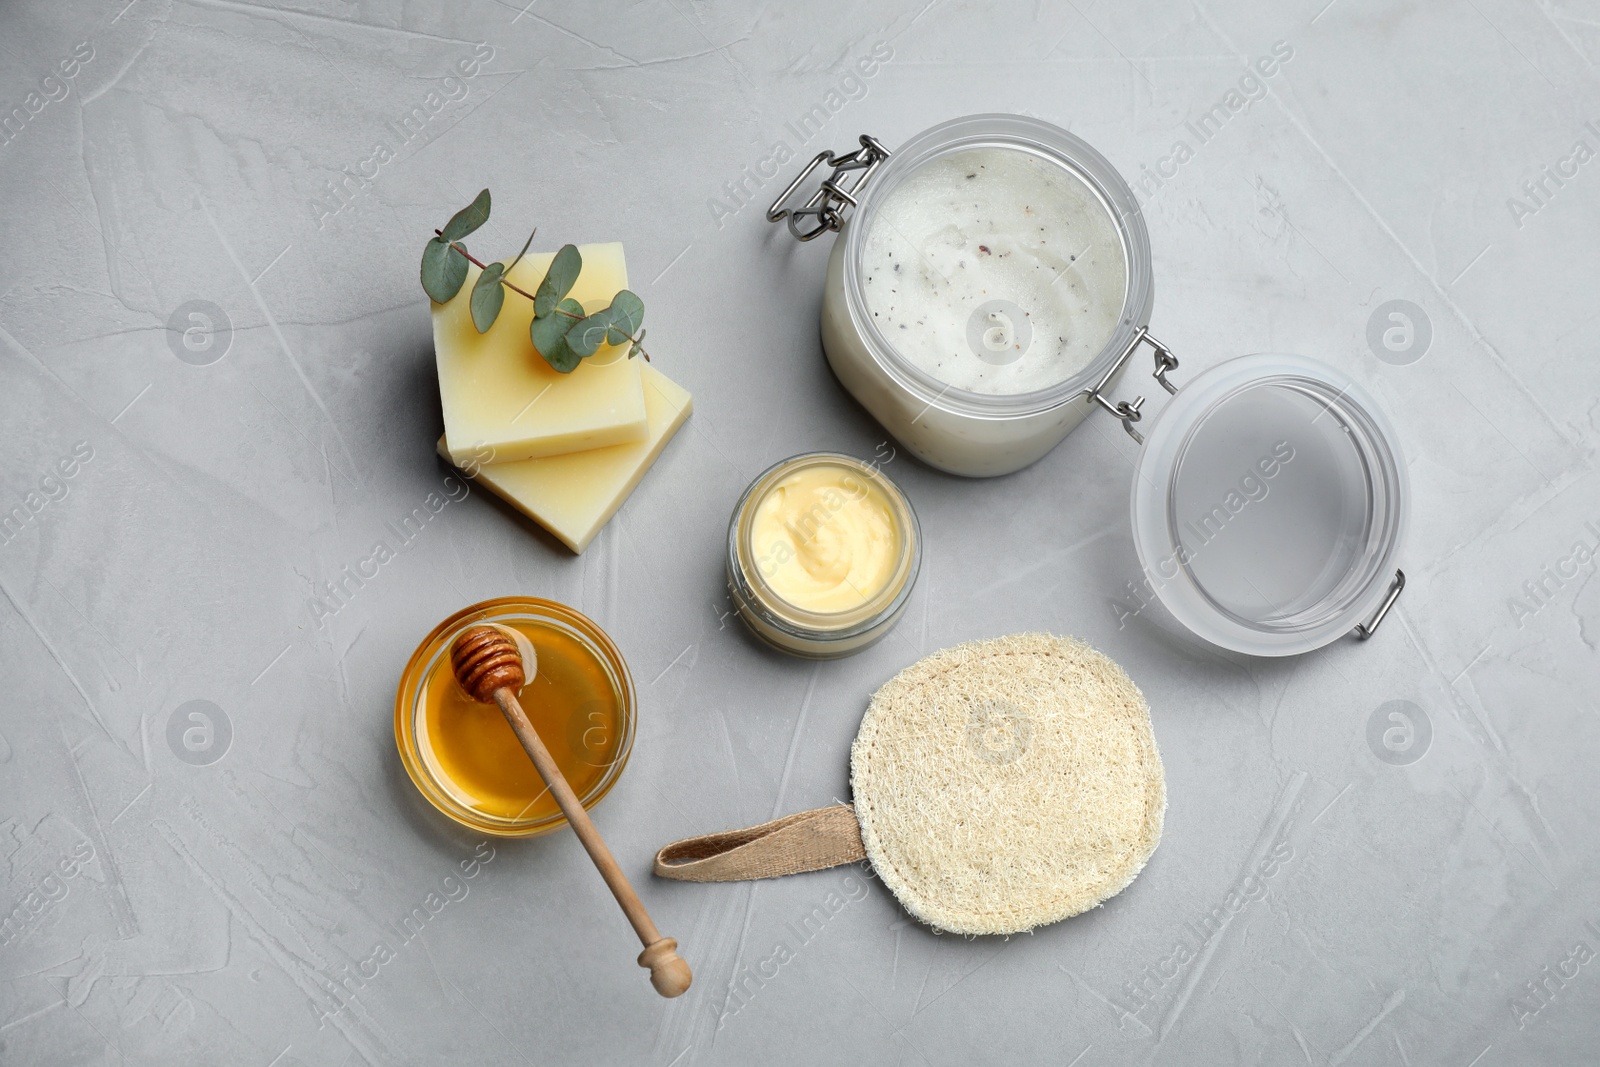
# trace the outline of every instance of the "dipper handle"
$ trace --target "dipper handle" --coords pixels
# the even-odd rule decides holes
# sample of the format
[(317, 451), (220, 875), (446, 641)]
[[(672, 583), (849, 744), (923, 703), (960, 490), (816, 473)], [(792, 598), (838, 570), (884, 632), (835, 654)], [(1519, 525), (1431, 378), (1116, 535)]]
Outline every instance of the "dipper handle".
[(676, 952), (677, 940), (662, 936), (581, 803), (546, 748), (519, 703), (516, 693), (525, 679), (520, 655), (514, 643), (496, 629), (485, 626), (467, 630), (453, 643), (451, 655), (453, 669), (464, 690), (479, 701), (497, 704), (645, 947), (637, 962), (650, 970), (652, 986), (664, 997), (676, 997), (687, 990), (693, 978), (689, 966)]

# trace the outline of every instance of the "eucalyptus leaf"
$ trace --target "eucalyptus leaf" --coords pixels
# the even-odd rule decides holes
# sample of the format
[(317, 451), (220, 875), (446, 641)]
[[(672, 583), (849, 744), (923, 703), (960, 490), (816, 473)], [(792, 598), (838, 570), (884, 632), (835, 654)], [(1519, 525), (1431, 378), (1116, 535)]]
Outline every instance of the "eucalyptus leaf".
[(562, 373), (569, 373), (583, 357), (570, 349), (564, 340), (573, 320), (561, 312), (582, 316), (583, 308), (577, 301), (569, 298), (561, 301), (553, 313), (542, 318), (535, 318), (530, 325), (530, 337), (536, 349), (552, 368)]
[(506, 268), (508, 274), (520, 261), (524, 257), (534, 238), (537, 232), (537, 227), (530, 234), (523, 248)]
[(486, 222), (490, 214), (490, 193), (488, 189), (483, 189), (470, 205), (455, 214), (442, 229), (442, 236), (447, 241), (458, 240), (476, 230)]
[(540, 318), (533, 318), (530, 327), (530, 338), (536, 349), (542, 354), (555, 349), (565, 336), (569, 321), (562, 316), (553, 314)]
[(566, 244), (555, 254), (545, 277), (535, 292), (535, 317), (540, 318), (548, 316), (571, 290), (582, 270), (582, 257), (575, 245)]
[(624, 289), (615, 296), (608, 307), (589, 316), (571, 328), (567, 335), (568, 346), (585, 357), (592, 355), (602, 344), (619, 345), (629, 343), (642, 324), (644, 309), (642, 301), (636, 294)]
[(605, 339), (613, 321), (613, 311), (609, 307), (585, 318), (571, 327), (566, 334), (567, 346), (584, 358), (594, 354)]
[(421, 263), (421, 284), (432, 300), (439, 303), (446, 303), (458, 293), (465, 280), (468, 262), (464, 255), (442, 239), (434, 238), (426, 244)]
[(502, 263), (495, 262), (487, 265), (477, 278), (470, 299), (470, 309), (474, 324), (480, 334), (486, 333), (495, 321), (504, 303), (505, 293), (501, 281), (506, 269)]
[(545, 358), (551, 367), (560, 373), (566, 374), (572, 372), (581, 362), (583, 357), (572, 351), (563, 338), (559, 343), (555, 352)]
[(629, 342), (641, 327), (644, 314), (644, 306), (642, 300), (631, 291), (624, 289), (616, 294), (607, 310), (611, 313), (611, 321), (606, 334), (606, 343), (613, 345), (619, 345)]

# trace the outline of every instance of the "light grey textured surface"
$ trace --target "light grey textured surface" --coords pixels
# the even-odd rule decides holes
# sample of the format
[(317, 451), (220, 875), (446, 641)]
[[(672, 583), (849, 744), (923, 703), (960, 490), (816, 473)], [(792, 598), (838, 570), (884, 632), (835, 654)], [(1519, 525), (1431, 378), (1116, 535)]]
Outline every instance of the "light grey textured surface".
[[(994, 1063), (1581, 1064), (1600, 1056), (1600, 786), (1597, 370), (1591, 328), (1600, 258), (1600, 8), (1588, 1), (1479, 0), (986, 5), (644, 3), (114, 0), (6, 5), (0, 17), (0, 103), (12, 119), (0, 149), (0, 505), (25, 509), (0, 548), (0, 910), (0, 1063), (19, 1064)], [(874, 456), (885, 436), (834, 383), (815, 340), (826, 241), (801, 247), (761, 220), (775, 164), (875, 132), (891, 146), (940, 120), (977, 111), (1021, 111), (1071, 127), (1142, 186), (1158, 278), (1154, 328), (1193, 370), (1246, 351), (1295, 351), (1330, 361), (1365, 382), (1397, 422), (1414, 492), (1408, 590), (1379, 636), (1286, 661), (1246, 661), (1189, 646), (1146, 611), (1128, 618), (1130, 440), (1097, 416), (1031, 470), (983, 483), (944, 477), (901, 455), (885, 468), (919, 508), (927, 556), (909, 613), (890, 640), (850, 660), (814, 666), (760, 650), (725, 613), (720, 550), (729, 508), (752, 475), (783, 455), (826, 447)], [(667, 840), (821, 805), (846, 792), (847, 750), (869, 692), (907, 662), (955, 642), (1030, 628), (1077, 634), (1121, 662), (1148, 695), (1170, 782), (1165, 841), (1134, 886), (1099, 911), (1013, 940), (934, 937), (861, 872), (845, 869), (753, 885), (670, 885), (648, 876), (648, 857)], [(336, 613), (313, 599), (451, 476), (432, 454), (441, 419), (417, 258), (427, 233), (487, 184), (496, 212), (474, 247), (509, 255), (534, 223), (542, 242), (624, 239), (658, 367), (694, 391), (696, 414), (616, 520), (576, 559), (476, 491), (450, 503)], [(607, 626), (630, 661), (643, 702), (635, 754), (597, 820), (698, 978), (684, 999), (661, 1002), (632, 961), (639, 948), (570, 834), (484, 848), (424, 805), (396, 759), (390, 718), (398, 671), (431, 625), (465, 603), (512, 592), (564, 600)], [(1392, 299), (1414, 303), (1432, 336), (1424, 355), (1377, 346)], [(208, 765), (167, 739), (198, 699), (218, 724)], [(181, 336), (194, 300), (220, 308), (233, 332)], [(493, 54), (469, 80), (441, 80), (481, 41)], [(396, 126), (433, 92), (439, 105), (407, 143)], [(829, 121), (807, 142), (789, 124), (819, 105)], [(892, 56), (864, 80), (850, 72), (880, 42)], [(1268, 78), (1246, 72), (1274, 47), (1292, 52)], [(433, 904), (423, 932), (406, 941), (400, 918)], [(1223, 103), (1209, 137), (1188, 125)]]

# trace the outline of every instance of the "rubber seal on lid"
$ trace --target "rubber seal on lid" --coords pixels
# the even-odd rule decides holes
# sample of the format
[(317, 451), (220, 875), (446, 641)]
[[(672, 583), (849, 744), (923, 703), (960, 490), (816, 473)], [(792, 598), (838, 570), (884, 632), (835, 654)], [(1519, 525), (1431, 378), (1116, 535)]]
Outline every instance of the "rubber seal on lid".
[(1360, 384), (1331, 366), (1300, 356), (1262, 354), (1240, 357), (1206, 370), (1185, 385), (1149, 425), (1131, 496), (1133, 539), (1147, 580), (1176, 619), (1212, 644), (1253, 655), (1292, 655), (1320, 647), (1355, 629), (1386, 597), (1405, 530), (1409, 496), (1392, 426)]

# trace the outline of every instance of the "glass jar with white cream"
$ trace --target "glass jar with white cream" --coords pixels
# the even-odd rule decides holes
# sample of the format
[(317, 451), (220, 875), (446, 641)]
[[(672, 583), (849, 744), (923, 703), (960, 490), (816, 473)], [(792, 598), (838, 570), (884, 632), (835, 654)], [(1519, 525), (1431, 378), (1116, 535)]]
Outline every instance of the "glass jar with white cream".
[[(803, 239), (839, 229), (829, 262), (822, 307), (822, 342), (829, 362), (844, 387), (910, 451), (934, 467), (965, 476), (992, 476), (1016, 471), (1044, 456), (1093, 409), (1095, 388), (1107, 386), (1144, 335), (1154, 301), (1148, 235), (1132, 192), (1110, 163), (1083, 141), (1048, 123), (1022, 116), (977, 115), (946, 122), (921, 133), (892, 154), (868, 136), (854, 156), (815, 160), (839, 168), (806, 208), (781, 206), (812, 168), (801, 175), (769, 213)], [(853, 187), (844, 190), (841, 180), (852, 170), (861, 171)], [(840, 206), (854, 203), (856, 213), (845, 223)]]
[(904, 610), (920, 566), (921, 536), (915, 512), (902, 492), (874, 465), (839, 453), (817, 452), (792, 457), (770, 467), (753, 481), (737, 503), (729, 525), (726, 561), (728, 588), (739, 616), (759, 638), (782, 651), (808, 658), (833, 658), (859, 651), (885, 636)]

